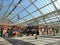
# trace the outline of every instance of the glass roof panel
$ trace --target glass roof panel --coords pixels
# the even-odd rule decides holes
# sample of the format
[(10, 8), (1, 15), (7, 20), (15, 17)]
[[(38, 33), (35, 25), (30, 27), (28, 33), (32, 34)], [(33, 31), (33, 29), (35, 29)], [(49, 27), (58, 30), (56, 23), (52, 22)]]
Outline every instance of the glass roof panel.
[(46, 23), (50, 23), (52, 21), (48, 20), (47, 19)]
[(8, 7), (2, 7), (1, 10), (1, 15), (3, 16), (6, 11), (7, 11)]
[(60, 16), (59, 19), (60, 21)]
[(50, 0), (41, 0), (41, 3), (44, 5), (48, 4), (52, 1)]
[(59, 17), (60, 17), (60, 15), (56, 16)]
[(59, 21), (58, 20), (56, 17), (55, 19), (51, 19), (51, 22)]
[[(16, 22), (16, 23), (23, 23), (23, 22), (26, 22), (27, 21), (30, 22), (31, 19), (33, 19), (34, 20), (34, 18), (37, 18), (37, 21), (39, 21), (39, 24), (44, 24), (46, 20), (46, 23), (48, 23), (48, 22), (58, 21), (60, 19), (60, 17), (58, 16), (60, 11), (59, 10), (60, 9), (60, 0), (23, 0), (20, 2), (20, 0), (3, 0), (3, 3), (2, 0), (0, 0), (0, 17), (1, 19), (6, 19), (7, 18), (8, 21), (8, 17), (13, 22), (15, 23)], [(46, 17), (45, 17), (45, 21), (43, 21), (43, 18), (44, 18), (44, 14)], [(55, 12), (57, 13), (57, 15), (55, 15)], [(43, 17), (40, 17), (40, 16), (43, 16)], [(47, 17), (46, 14), (47, 14)], [(19, 16), (19, 19), (18, 19)], [(20, 3), (19, 2), (20, 2)], [(58, 11), (58, 12), (57, 11)]]
[(24, 19), (27, 21), (33, 18), (29, 15), (30, 16), (26, 16)]
[(10, 12), (14, 7), (15, 6), (11, 6), (9, 9)]
[(0, 17), (2, 17), (3, 16), (5, 12), (0, 12)]
[(12, 19), (14, 19), (12, 18), (18, 16), (14, 13), (12, 13), (12, 14), (8, 16)]
[(45, 24), (45, 22), (39, 22), (39, 24)]
[(2, 1), (3, 0), (0, 0), (0, 6), (2, 2)]
[[(52, 2), (50, 1), (52, 0), (40, 0), (42, 1), (38, 0), (34, 3), (38, 8), (40, 8)], [(43, 3), (44, 3), (44, 4), (43, 5)]]
[(36, 10), (36, 9), (32, 4), (31, 6), (26, 9), (30, 12), (30, 13)]
[(31, 4), (29, 2), (28, 0), (24, 0), (20, 3), (25, 7), (26, 7)]
[(19, 23), (26, 22), (24, 21), (26, 20), (23, 19), (19, 20)]
[(3, 5), (11, 5), (9, 4), (13, 1), (11, 0), (3, 0)]
[(1, 10), (1, 12), (6, 12), (8, 8), (9, 7), (2, 7)]
[(19, 19), (17, 19), (17, 16), (13, 19), (11, 19), (15, 21), (14, 22)]
[(58, 17), (51, 17), (53, 18), (48, 18), (50, 19), (54, 19)]
[(51, 14), (46, 16), (49, 18), (54, 17), (57, 15), (53, 14)]
[(60, 8), (60, 0), (59, 0), (55, 2), (54, 3), (59, 10)]
[(31, 15), (36, 18), (37, 17), (41, 16), (41, 15), (37, 10), (36, 12)]
[(47, 9), (45, 7), (41, 9), (41, 13), (42, 11), (44, 15), (45, 14), (48, 13)]
[(47, 6), (41, 9), (41, 10), (43, 13), (44, 14), (51, 12), (55, 10), (54, 6), (51, 4)]
[(21, 17), (27, 16), (27, 12), (25, 10), (19, 14)]
[(57, 1), (60, 6), (60, 0), (57, 0)]
[(16, 5), (19, 1), (20, 0), (14, 0), (13, 5)]
[(42, 6), (39, 1), (40, 0), (38, 0), (34, 3), (38, 8), (42, 7)]
[(18, 7), (14, 10), (18, 13), (23, 9), (19, 7)]
[(46, 21), (47, 21), (50, 19), (48, 18), (43, 19)]

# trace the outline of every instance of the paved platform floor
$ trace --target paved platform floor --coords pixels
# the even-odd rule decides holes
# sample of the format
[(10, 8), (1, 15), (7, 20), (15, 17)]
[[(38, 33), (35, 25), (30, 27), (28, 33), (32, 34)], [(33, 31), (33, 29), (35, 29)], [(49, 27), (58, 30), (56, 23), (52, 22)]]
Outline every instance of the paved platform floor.
[(55, 38), (56, 36), (52, 38), (53, 37), (43, 36), (38, 36), (38, 39), (34, 39), (34, 36), (22, 36), (24, 37), (19, 37), (7, 38), (1, 38), (0, 36), (0, 45), (60, 45), (60, 39), (59, 38)]
[(12, 44), (1, 37), (0, 38), (0, 45), (14, 45)]
[(15, 37), (15, 39), (19, 40), (23, 40), (23, 41), (32, 43), (34, 45), (60, 45), (60, 39), (59, 38), (55, 38), (45, 37), (38, 37), (38, 39), (34, 39), (34, 37), (32, 36), (27, 36), (29, 37), (25, 36), (27, 37), (22, 38), (24, 37), (18, 37), (20, 38)]

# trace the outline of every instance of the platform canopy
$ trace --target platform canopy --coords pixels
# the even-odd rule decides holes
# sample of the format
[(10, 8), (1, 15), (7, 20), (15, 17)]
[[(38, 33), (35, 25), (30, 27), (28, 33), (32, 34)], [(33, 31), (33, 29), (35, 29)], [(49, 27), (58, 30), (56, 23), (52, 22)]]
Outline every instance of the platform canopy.
[(29, 26), (34, 25), (43, 25), (41, 24), (45, 25), (44, 24), (50, 25), (48, 24), (53, 25), (51, 24), (55, 25), (59, 25), (60, 23), (60, 0), (0, 0), (0, 22), (13, 23), (15, 25), (24, 25), (24, 24)]

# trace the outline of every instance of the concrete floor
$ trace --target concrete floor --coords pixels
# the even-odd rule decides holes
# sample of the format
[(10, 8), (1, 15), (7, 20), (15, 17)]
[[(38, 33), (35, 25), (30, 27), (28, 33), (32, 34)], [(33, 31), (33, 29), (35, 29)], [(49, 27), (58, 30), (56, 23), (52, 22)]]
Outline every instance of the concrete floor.
[(0, 36), (0, 45), (60, 45), (60, 35), (59, 37), (55, 36), (56, 37), (52, 36), (54, 37), (48, 36), (38, 36), (38, 39), (34, 39), (34, 36), (22, 36), (24, 37), (19, 37), (7, 38), (1, 38)]

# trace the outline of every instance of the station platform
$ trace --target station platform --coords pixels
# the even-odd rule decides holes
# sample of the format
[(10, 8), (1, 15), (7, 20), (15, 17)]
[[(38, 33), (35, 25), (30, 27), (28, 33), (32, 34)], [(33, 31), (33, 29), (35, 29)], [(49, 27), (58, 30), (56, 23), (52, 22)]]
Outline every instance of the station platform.
[(0, 45), (14, 45), (3, 38), (1, 37), (0, 37)]
[(60, 35), (59, 38), (54, 38), (59, 36), (57, 36), (54, 37), (53, 35), (52, 37), (48, 36), (44, 37), (45, 36), (38, 36), (38, 38), (36, 40), (34, 36), (24, 36), (22, 37), (17, 37), (5, 38), (0, 37), (0, 45), (60, 45)]

